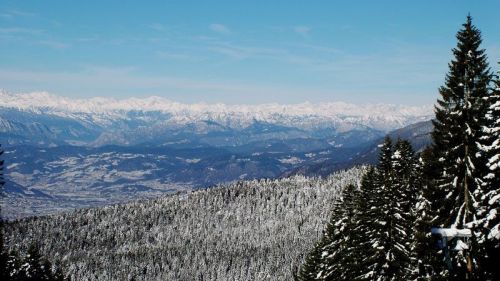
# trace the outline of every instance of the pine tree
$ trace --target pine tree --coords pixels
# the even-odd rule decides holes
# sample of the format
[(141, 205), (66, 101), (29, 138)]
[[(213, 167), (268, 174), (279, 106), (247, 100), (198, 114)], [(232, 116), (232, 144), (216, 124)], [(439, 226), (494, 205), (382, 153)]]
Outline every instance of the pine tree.
[(391, 161), (392, 155), (392, 140), (387, 136), (380, 150), (379, 159), (374, 180), (374, 186), (370, 200), (370, 207), (366, 212), (369, 218), (366, 224), (366, 233), (368, 241), (367, 246), (372, 247), (373, 251), (369, 257), (365, 260), (366, 267), (369, 271), (363, 276), (363, 280), (387, 280), (389, 265), (388, 259), (393, 259), (387, 255), (392, 239), (389, 235), (393, 232), (390, 229), (392, 219), (389, 215), (390, 211), (390, 207), (388, 204), (388, 199), (392, 183), (392, 165)]
[(411, 241), (413, 233), (413, 220), (412, 210), (416, 189), (415, 182), (416, 178), (415, 173), (414, 152), (410, 142), (403, 140), (398, 140), (395, 145), (392, 157), (392, 172), (393, 178), (391, 187), (389, 190), (387, 199), (390, 206), (391, 227), (390, 225), (392, 242), (390, 245), (391, 249), (389, 254), (392, 258), (388, 272), (392, 272), (393, 279), (407, 279), (411, 275), (410, 260), (410, 255)]
[(38, 248), (35, 244), (31, 244), (29, 248), (20, 270), (20, 275), (22, 280), (43, 280), (43, 275), (45, 271), (42, 267), (42, 258), (39, 252)]
[(301, 267), (296, 280), (301, 281), (313, 281), (320, 280), (318, 276), (320, 272), (321, 257), (322, 249), (322, 245), (321, 241), (316, 243), (313, 249), (307, 256), (304, 263)]
[(355, 229), (356, 237), (355, 235), (353, 243), (356, 249), (352, 251), (359, 263), (357, 276), (355, 276), (354, 280), (372, 280), (374, 272), (370, 268), (371, 264), (371, 260), (366, 258), (375, 256), (376, 249), (373, 246), (369, 233), (378, 222), (376, 218), (371, 215), (377, 210), (371, 208), (377, 203), (377, 199), (375, 195), (377, 191), (376, 180), (377, 176), (377, 172), (374, 167), (370, 167), (365, 175), (362, 177), (360, 191), (356, 205), (358, 210), (357, 221)]
[[(472, 20), (469, 15), (462, 29), (457, 33), (458, 45), (453, 51), (454, 58), (449, 65), (449, 72), (446, 77), (446, 83), (439, 90), (441, 96), (435, 109), (436, 118), (433, 122), (434, 126), (433, 136), (434, 146), (434, 153), (438, 156), (440, 174), (437, 181), (439, 188), (443, 189), (446, 195), (439, 211), (439, 219), (437, 223), (441, 226), (461, 228), (468, 227), (474, 222), (475, 206), (477, 200), (475, 191), (481, 184), (480, 178), (481, 168), (485, 160), (476, 145), (481, 136), (481, 130), (482, 116), (486, 115), (487, 106), (484, 100), (488, 95), (488, 86), (491, 76), (484, 50), (480, 49), (481, 39), (481, 32), (472, 24)], [(466, 268), (471, 263), (465, 258), (460, 258), (455, 261), (455, 268)], [(472, 257), (477, 256), (478, 247), (473, 240)]]
[(361, 193), (362, 200), (366, 201), (367, 206), (362, 206), (366, 212), (361, 221), (362, 225), (360, 233), (366, 233), (365, 243), (358, 243), (363, 246), (365, 258), (360, 268), (366, 269), (359, 274), (359, 280), (404, 280), (411, 275), (410, 264), (410, 254), (411, 240), (413, 229), (411, 212), (413, 199), (415, 191), (414, 178), (414, 154), (410, 144), (406, 141), (398, 140), (393, 150), (392, 141), (387, 137), (382, 146), (376, 171), (372, 172), (371, 178), (365, 178), (362, 184)]
[(486, 159), (486, 167), (482, 175), (482, 185), (476, 191), (476, 196), (478, 200), (477, 216), (479, 224), (478, 231), (478, 242), (483, 245), (484, 250), (479, 257), (480, 258), (481, 270), (485, 272), (485, 279), (492, 280), (500, 280), (500, 270), (497, 269), (500, 258), (500, 78), (497, 77), (492, 89), (492, 93), (486, 100), (489, 105), (488, 111), (485, 116), (486, 121), (483, 127), (483, 135), (481, 139), (478, 143), (478, 147)]
[(332, 214), (332, 218), (326, 230), (322, 244), (324, 245), (322, 249), (322, 263), (319, 277), (323, 280), (352, 280), (353, 276), (357, 276), (358, 263), (357, 256), (355, 253), (356, 249), (353, 238), (356, 236), (356, 227), (358, 210), (356, 207), (358, 192), (355, 186), (349, 184), (343, 191), (341, 199), (335, 205)]
[(416, 197), (412, 212), (414, 219), (414, 230), (411, 239), (411, 251), (410, 258), (412, 259), (411, 264), (412, 273), (409, 279), (422, 281), (425, 280), (445, 280), (445, 277), (440, 279), (440, 273), (446, 272), (443, 261), (434, 247), (434, 241), (431, 235), (431, 228), (435, 226), (438, 219), (436, 209), (440, 199), (444, 198), (443, 190), (436, 187), (434, 179), (438, 178), (437, 169), (437, 160), (430, 147), (420, 153), (418, 160), (415, 165), (415, 175)]
[(1, 280), (21, 280), (20, 272), (21, 264), (18, 253), (15, 251), (11, 251), (7, 256), (7, 270), (6, 272), (7, 278)]

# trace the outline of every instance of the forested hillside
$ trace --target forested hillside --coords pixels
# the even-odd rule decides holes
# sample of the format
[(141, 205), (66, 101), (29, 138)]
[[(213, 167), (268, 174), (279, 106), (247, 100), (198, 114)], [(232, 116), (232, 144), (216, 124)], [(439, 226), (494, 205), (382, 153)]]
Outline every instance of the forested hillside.
[(499, 183), (500, 151), (500, 92), (498, 76), (494, 77), (488, 65), (485, 49), (481, 49), (481, 33), (472, 23), (470, 15), (456, 36), (458, 40), (444, 85), (439, 89), (440, 95), (436, 107), (436, 118), (433, 122), (432, 145), (416, 155), (408, 141), (398, 140), (394, 146), (388, 136), (380, 150), (378, 164), (365, 174), (360, 188), (352, 186), (345, 189), (341, 201), (335, 205), (325, 233), (310, 253), (300, 271), (298, 279), (302, 281), (337, 280), (500, 280), (499, 260), (500, 256), (500, 187)]
[[(0, 281), (140, 280), (207, 281), (277, 280), (282, 281), (500, 281), (500, 72), (491, 68), (480, 32), (469, 15), (456, 35), (456, 41), (442, 86), (437, 89), (433, 115), (426, 106), (414, 107), (377, 104), (357, 106), (346, 103), (304, 103), (292, 105), (180, 104), (161, 98), (134, 99), (62, 98), (43, 93), (15, 94), (0, 91), (0, 141), (11, 145), (4, 153), (0, 147), (0, 197), (6, 198), (0, 208)], [(417, 62), (428, 64), (444, 55), (437, 52), (428, 58), (424, 53), (434, 52), (433, 41), (446, 41), (442, 33), (449, 24), (431, 17), (412, 17), (422, 12), (414, 8), (411, 15), (390, 8), (400, 18), (412, 18), (411, 25), (400, 25), (382, 4), (383, 11), (372, 8), (362, 16), (378, 47), (372, 48), (369, 38), (357, 33), (364, 24), (345, 29), (359, 40), (349, 48), (337, 50), (342, 28), (337, 29), (331, 46), (319, 39), (320, 27), (294, 27), (305, 41), (300, 44), (285, 43), (280, 35), (272, 38), (281, 46), (294, 46), (295, 51), (267, 49), (267, 44), (230, 48), (236, 38), (249, 36), (235, 25), (210, 24), (210, 29), (226, 39), (207, 37), (204, 50), (221, 49), (235, 53), (228, 78), (251, 77), (259, 61), (301, 61), (280, 70), (308, 70), (315, 78), (294, 82), (303, 74), (288, 72), (289, 87), (314, 85), (305, 97), (314, 99), (315, 87), (345, 71), (356, 78), (346, 80), (349, 95), (361, 101), (416, 98), (407, 93), (425, 95), (419, 76), (439, 78)], [(280, 69), (262, 66), (255, 82), (279, 74)], [(299, 47), (308, 41), (314, 60), (302, 59)], [(268, 94), (242, 84), (251, 98)], [(190, 67), (212, 75), (201, 59)], [(236, 61), (252, 61), (243, 73), (237, 72)], [(383, 18), (395, 26), (388, 29), (374, 25)], [(35, 35), (22, 28), (5, 28), (4, 33), (14, 32)], [(382, 83), (402, 86), (387, 92)], [(417, 26), (425, 28), (421, 34), (407, 31)], [(374, 57), (380, 48), (388, 48), (377, 61)], [(325, 84), (324, 93), (341, 93)], [(220, 90), (212, 85), (203, 97)], [(328, 75), (321, 77), (318, 67), (328, 69)], [(367, 90), (355, 95), (357, 85), (362, 85)], [(229, 63), (214, 55), (217, 65)], [(285, 99), (292, 99), (295, 94), (287, 89)], [(377, 66), (375, 71), (365, 65), (366, 60)], [(405, 56), (391, 47), (395, 41)], [(126, 53), (117, 52), (125, 66)], [(184, 72), (173, 63), (171, 72)], [(422, 48), (422, 53), (411, 54), (412, 48)], [(315, 57), (327, 48), (329, 56)], [(265, 25), (265, 17), (259, 15), (259, 25)], [(448, 16), (449, 7), (437, 16)], [(330, 20), (332, 9), (323, 9)], [(395, 63), (398, 71), (386, 71)], [(121, 84), (119, 73), (111, 72)], [(231, 93), (236, 89), (223, 83)], [(439, 33), (429, 32), (439, 26)], [(407, 81), (399, 72), (409, 75)], [(192, 84), (188, 79), (179, 84)]]
[(227, 185), (182, 195), (174, 195), (155, 200), (78, 211), (67, 214), (27, 219), (8, 224), (5, 231), (6, 245), (23, 253), (33, 241), (39, 244), (40, 252), (55, 263), (62, 263), (72, 280), (292, 280), (292, 274), (301, 262), (304, 254), (321, 235), (324, 226), (330, 214), (330, 209), (344, 187), (350, 184), (357, 185), (366, 168), (354, 168), (347, 171), (337, 173), (325, 178), (307, 178), (300, 176), (277, 180), (242, 181)]

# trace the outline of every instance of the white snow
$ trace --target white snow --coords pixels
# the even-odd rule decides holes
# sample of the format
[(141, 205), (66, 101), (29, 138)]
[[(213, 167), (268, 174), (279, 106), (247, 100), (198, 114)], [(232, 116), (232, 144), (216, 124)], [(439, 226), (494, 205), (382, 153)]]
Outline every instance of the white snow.
[(472, 235), (471, 230), (469, 229), (446, 228), (445, 228), (432, 228), (430, 233), (440, 235), (443, 237), (453, 238), (454, 237), (471, 237)]
[(18, 164), (20, 163), (14, 163), (12, 164), (11, 164), (6, 167), (8, 169), (6, 170), (12, 169), (20, 165)]
[(395, 159), (400, 159), (401, 157), (401, 152), (398, 150), (397, 150), (393, 153), (392, 158)]
[(469, 246), (461, 240), (459, 239), (458, 239), (455, 247), (454, 250), (458, 251), (465, 250), (469, 249)]
[(500, 225), (498, 224), (491, 229), (489, 234), (488, 235), (488, 239), (493, 239), (500, 240)]
[(255, 121), (260, 121), (290, 125), (300, 122), (299, 127), (310, 127), (332, 123), (336, 125), (337, 130), (344, 131), (361, 126), (366, 126), (383, 130), (389, 130), (401, 127), (408, 124), (431, 119), (434, 114), (432, 105), (414, 106), (387, 104), (351, 104), (343, 102), (334, 102), (314, 103), (306, 102), (298, 104), (281, 104), (273, 103), (256, 105), (208, 104), (203, 103), (191, 104), (183, 104), (160, 97), (118, 99), (97, 97), (86, 99), (74, 99), (58, 96), (44, 92), (19, 93), (15, 94), (0, 90), (0, 107), (11, 108), (32, 112), (37, 114), (48, 113), (59, 116), (68, 117), (89, 121), (89, 118), (95, 122), (105, 124), (117, 118), (126, 118), (126, 114), (131, 111), (158, 112), (172, 115), (171, 122), (186, 123), (203, 120), (213, 120), (232, 127), (244, 127)]
[(500, 194), (497, 194), (497, 195), (491, 198), (488, 202), (489, 205), (493, 205), (494, 204), (498, 201), (500, 200)]
[(291, 157), (287, 158), (279, 159), (280, 162), (284, 164), (298, 164), (304, 161), (299, 158), (295, 157)]

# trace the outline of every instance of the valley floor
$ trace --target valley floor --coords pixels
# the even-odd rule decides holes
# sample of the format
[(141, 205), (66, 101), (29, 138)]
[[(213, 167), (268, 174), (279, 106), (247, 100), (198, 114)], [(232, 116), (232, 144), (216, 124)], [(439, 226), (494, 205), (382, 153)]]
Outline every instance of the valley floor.
[(74, 280), (290, 280), (314, 241), (318, 240), (329, 217), (331, 206), (347, 184), (357, 184), (366, 169), (362, 167), (336, 173), (326, 178), (309, 178), (298, 176), (277, 180), (264, 180), (242, 181), (227, 185), (180, 195), (174, 195), (154, 200), (115, 205), (101, 208), (80, 210), (71, 213), (26, 219), (10, 223), (6, 226), (6, 241), (9, 247), (24, 252), (32, 242), (39, 243), (41, 252), (56, 264), (61, 262)]

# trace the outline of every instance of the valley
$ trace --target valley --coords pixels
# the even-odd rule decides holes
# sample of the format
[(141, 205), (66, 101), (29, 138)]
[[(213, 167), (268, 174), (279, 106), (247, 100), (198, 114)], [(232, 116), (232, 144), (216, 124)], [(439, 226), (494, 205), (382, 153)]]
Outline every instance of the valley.
[[(6, 194), (3, 212), (5, 217), (10, 219), (106, 205), (156, 197), (167, 194), (183, 193), (232, 181), (284, 177), (296, 174), (308, 176), (325, 176), (335, 171), (376, 161), (377, 147), (387, 131), (430, 118), (425, 108), (387, 105), (374, 105), (358, 106), (340, 103), (318, 105), (316, 111), (311, 104), (295, 105), (229, 106), (182, 105), (158, 98), (138, 99), (115, 101), (98, 98), (83, 100), (73, 100), (44, 93), (14, 94), (1, 91), (0, 108), (0, 141), (5, 151)], [(427, 125), (412, 125), (416, 128), (393, 132), (395, 138), (400, 135), (412, 139), (415, 131), (421, 128), (427, 137), (417, 148), (429, 143), (428, 134), (432, 128)], [(398, 112), (387, 114), (389, 108)]]

